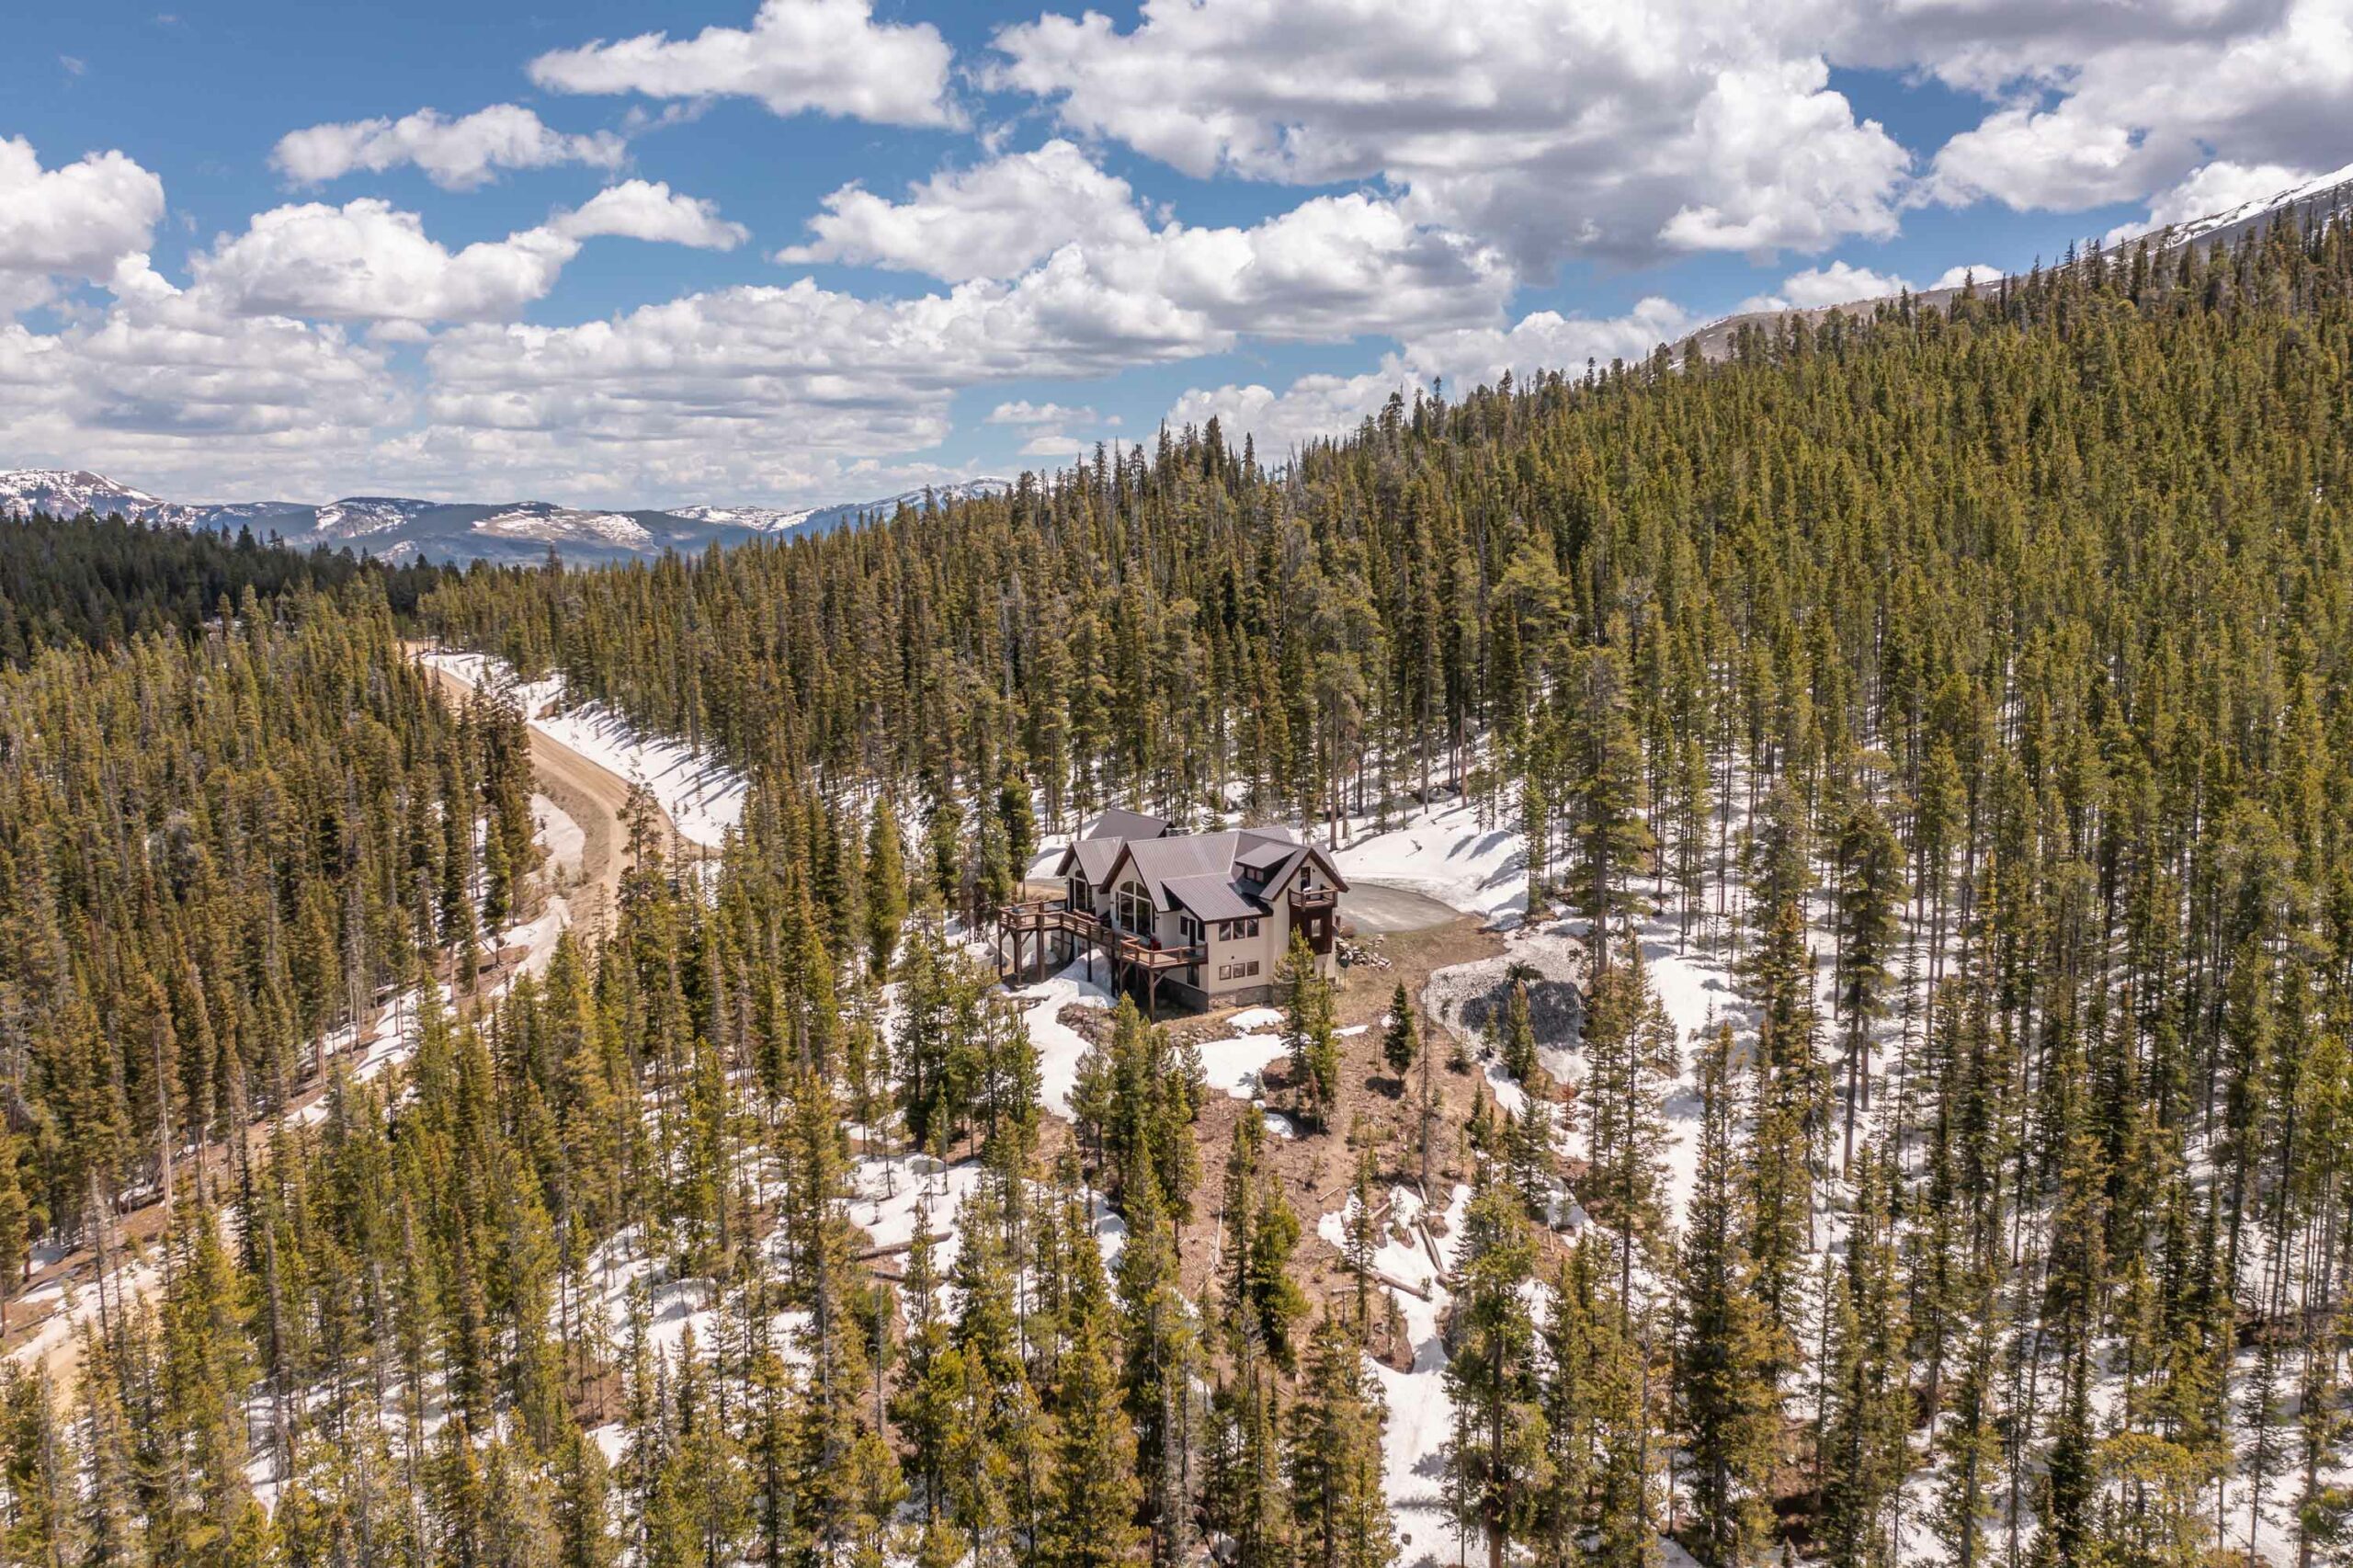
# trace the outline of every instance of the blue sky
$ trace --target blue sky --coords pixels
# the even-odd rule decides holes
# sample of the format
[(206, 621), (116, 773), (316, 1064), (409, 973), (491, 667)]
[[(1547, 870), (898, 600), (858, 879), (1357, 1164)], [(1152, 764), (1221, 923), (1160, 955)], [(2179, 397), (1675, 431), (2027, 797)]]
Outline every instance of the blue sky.
[(1972, 267), (2018, 268), (2079, 237), (2191, 216), (2341, 166), (2352, 156), (2353, 57), (2342, 0), (1792, 1), (1726, 7), (1709, 0), (1498, 0), (1473, 12), (1378, 0), (1186, 0), (1101, 10), (797, 0), (334, 7), (266, 0), (50, 7), (6, 22), (18, 65), (0, 120), (0, 465), (85, 465), (175, 498), (323, 497), (366, 491), (618, 506), (835, 501), (934, 479), (1013, 472), (1213, 413), (1275, 450), (1351, 422), (1396, 387), (1608, 358), (1742, 307), (1828, 303)]

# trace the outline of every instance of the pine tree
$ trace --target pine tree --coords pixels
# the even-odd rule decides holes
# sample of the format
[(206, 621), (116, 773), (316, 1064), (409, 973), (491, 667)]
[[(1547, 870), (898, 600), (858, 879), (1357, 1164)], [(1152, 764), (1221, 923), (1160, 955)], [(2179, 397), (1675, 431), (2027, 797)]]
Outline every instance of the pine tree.
[(1381, 1230), (1374, 1199), (1375, 1165), (1371, 1149), (1360, 1149), (1344, 1220), (1343, 1256), (1355, 1287), (1353, 1323), (1361, 1345), (1370, 1337), (1370, 1304), (1375, 1261), (1381, 1244)]
[(621, 1555), (608, 1518), (608, 1464), (595, 1440), (576, 1433), (568, 1436), (559, 1459), (555, 1517), (557, 1536), (555, 1561), (560, 1568), (618, 1568)]
[(1324, 1568), (1389, 1568), (1398, 1555), (1382, 1480), (1385, 1406), (1378, 1383), (1366, 1369), (1358, 1336), (1327, 1315), (1313, 1332), (1307, 1375), (1292, 1410), (1290, 1487), (1300, 1560)]
[(1839, 1568), (1886, 1568), (1894, 1560), (1890, 1515), (1912, 1463), (1908, 1441), (1911, 1410), (1902, 1296), (1888, 1208), (1893, 1170), (1866, 1144), (1855, 1165), (1856, 1205), (1831, 1313), (1829, 1358), (1823, 1370), (1830, 1407), (1819, 1465), (1824, 1537), (1830, 1561)]
[(1773, 1532), (1771, 1501), (1781, 1411), (1775, 1379), (1778, 1337), (1758, 1296), (1744, 1238), (1750, 1227), (1740, 1178), (1741, 1154), (1735, 1146), (1731, 1028), (1724, 1025), (1701, 1053), (1699, 1165), (1679, 1256), (1676, 1382), (1680, 1427), (1690, 1457), (1691, 1524), (1687, 1544), (1705, 1568), (1732, 1568), (1762, 1560)]
[(1339, 1052), (1332, 983), (1318, 970), (1316, 959), (1302, 933), (1295, 929), (1279, 978), (1287, 999), (1283, 1037), (1290, 1061), (1291, 1080), (1302, 1114), (1317, 1126), (1323, 1126), (1338, 1092)]
[(1582, 1189), (1586, 1206), (1618, 1235), (1621, 1309), (1631, 1313), (1636, 1253), (1654, 1250), (1664, 1235), (1665, 1152), (1669, 1135), (1663, 1119), (1665, 1096), (1679, 1069), (1675, 1028), (1651, 990), (1637, 944), (1620, 960), (1596, 974), (1587, 1006), (1584, 1037), (1588, 1069), (1578, 1100), (1587, 1147), (1588, 1169)]
[(1415, 1065), (1423, 1051), (1415, 1013), (1404, 983), (1400, 982), (1393, 992), (1389, 1009), (1387, 1025), (1383, 1034), (1383, 1059), (1402, 1088), (1404, 1076)]
[(1838, 890), (1839, 993), (1846, 1031), (1846, 1094), (1843, 1163), (1852, 1165), (1858, 1111), (1868, 1108), (1870, 1090), (1870, 1025), (1886, 1012), (1886, 990), (1893, 977), (1891, 966), (1905, 893), (1901, 846), (1878, 810), (1867, 801), (1851, 811), (1841, 828), (1837, 848), (1841, 875)]
[(871, 812), (866, 855), (866, 938), (871, 971), (879, 980), (891, 972), (906, 909), (906, 876), (894, 806), (887, 796), (878, 800)]
[(1083, 1252), (1074, 1335), (1060, 1364), (1059, 1435), (1053, 1486), (1053, 1517), (1045, 1561), (1070, 1568), (1099, 1568), (1131, 1560), (1141, 1535), (1135, 1524), (1142, 1491), (1137, 1473), (1135, 1436), (1114, 1369), (1115, 1345), (1099, 1259), (1089, 1248)]
[(1152, 1555), (1155, 1564), (1183, 1560), (1188, 1543), (1189, 1463), (1193, 1436), (1191, 1381), (1200, 1355), (1194, 1315), (1180, 1292), (1176, 1234), (1150, 1165), (1145, 1165), (1126, 1194), (1128, 1237), (1118, 1264), (1118, 1291), (1127, 1357), (1123, 1381), (1137, 1435), (1137, 1461), (1152, 1529)]
[(1995, 1519), (1995, 1506), (2003, 1460), (1995, 1359), (1996, 1339), (1988, 1324), (1973, 1334), (1963, 1353), (1949, 1415), (1937, 1433), (1935, 1448), (1940, 1482), (1928, 1523), (1954, 1568), (1979, 1568), (1992, 1549), (1987, 1535)]
[(1637, 871), (1654, 844), (1645, 818), (1640, 743), (1631, 715), (1631, 681), (1621, 651), (1612, 642), (1581, 651), (1575, 657), (1566, 693), (1571, 707), (1564, 728), (1572, 840), (1575, 847), (1581, 901), (1597, 969), (1609, 964), (1611, 926), (1626, 911), (1620, 890)]
[(1535, 1335), (1523, 1291), (1533, 1273), (1534, 1251), (1517, 1192), (1482, 1167), (1466, 1215), (1445, 1381), (1457, 1418), (1455, 1434), (1446, 1449), (1449, 1485), (1460, 1533), (1483, 1532), (1491, 1568), (1503, 1568), (1514, 1540), (1528, 1533), (1546, 1483), (1546, 1431), (1534, 1360)]

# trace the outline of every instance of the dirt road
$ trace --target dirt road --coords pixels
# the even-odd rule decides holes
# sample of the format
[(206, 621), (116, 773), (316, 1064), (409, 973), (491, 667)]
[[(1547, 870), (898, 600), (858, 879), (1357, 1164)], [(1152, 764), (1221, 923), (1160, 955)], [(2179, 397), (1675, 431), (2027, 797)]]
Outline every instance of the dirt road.
[[(622, 816), (629, 794), (629, 781), (533, 728), (529, 732), (530, 753), (539, 790), (551, 801), (582, 830), (583, 841), (578, 889), (568, 895), (574, 925), (586, 935), (600, 933), (616, 904), (625, 864), (628, 832)], [(472, 691), (463, 680), (445, 670), (434, 672), (451, 703), (463, 703)], [(665, 812), (661, 819), (675, 849), (681, 842)]]
[(1438, 927), (1460, 918), (1458, 911), (1424, 893), (1412, 889), (1360, 880), (1352, 883), (1344, 903), (1344, 918), (1364, 935), (1393, 935)]

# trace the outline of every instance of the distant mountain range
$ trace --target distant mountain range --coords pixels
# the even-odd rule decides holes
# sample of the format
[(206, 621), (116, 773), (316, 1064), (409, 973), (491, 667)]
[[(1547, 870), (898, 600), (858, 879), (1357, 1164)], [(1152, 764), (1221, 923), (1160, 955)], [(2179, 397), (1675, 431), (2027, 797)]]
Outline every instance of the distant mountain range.
[(505, 504), (447, 503), (404, 497), (352, 496), (320, 505), (283, 500), (210, 505), (173, 502), (87, 471), (0, 470), (0, 517), (119, 516), (174, 526), (281, 537), (290, 544), (347, 547), (394, 562), (419, 559), (535, 563), (552, 547), (567, 561), (582, 563), (654, 556), (668, 549), (695, 552), (710, 543), (828, 530), (867, 517), (889, 517), (903, 505), (915, 508), (1006, 491), (1010, 482), (988, 478), (830, 506), (797, 509), (694, 505), (669, 510), (602, 511), (528, 500)]
[[(2144, 238), (2166, 252), (2188, 246), (2201, 248), (2230, 242), (2281, 221), (2313, 226), (2353, 213), (2353, 165), (2252, 200), (2191, 220), (2124, 236), (2100, 247), (2109, 257), (2127, 258)], [(1878, 296), (1802, 310), (1750, 312), (1711, 322), (1683, 340), (1697, 345), (1708, 358), (1727, 356), (1743, 324), (1778, 321), (1794, 314), (1816, 321), (1832, 313), (1866, 313), (1874, 306), (1895, 296)], [(1920, 307), (1944, 307), (1961, 292), (1957, 287), (1916, 291), (1910, 298)], [(1974, 283), (1981, 295), (2000, 286), (2000, 273), (1975, 277)]]

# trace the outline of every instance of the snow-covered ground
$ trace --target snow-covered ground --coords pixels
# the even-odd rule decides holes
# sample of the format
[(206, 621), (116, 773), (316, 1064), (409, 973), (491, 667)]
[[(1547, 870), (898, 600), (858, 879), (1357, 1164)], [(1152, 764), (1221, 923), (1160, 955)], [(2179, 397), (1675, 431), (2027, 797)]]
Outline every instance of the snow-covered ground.
[(576, 821), (548, 797), (534, 792), (530, 799), (530, 809), (536, 827), (536, 836), (547, 848), (550, 867), (562, 878), (578, 874), (585, 859), (585, 835)]
[(1012, 991), (1012, 997), (1023, 1011), (1027, 1029), (1039, 1059), (1041, 1103), (1050, 1110), (1067, 1119), (1070, 1115), (1070, 1095), (1075, 1084), (1078, 1063), (1090, 1047), (1086, 1039), (1059, 1019), (1063, 1007), (1074, 1002), (1108, 1008), (1114, 1002), (1108, 991), (1086, 979), (1086, 962), (1075, 960), (1040, 984)]
[(567, 708), (561, 676), (521, 684), (504, 663), (481, 654), (434, 651), (422, 655), (425, 662), (478, 689), (488, 687), (513, 694), (531, 727), (621, 778), (646, 785), (687, 840), (715, 848), (740, 822), (749, 786), (735, 771), (676, 741), (643, 735), (606, 704), (592, 702)]
[(1524, 836), (1501, 825), (1481, 826), (1479, 808), (1464, 801), (1414, 811), (1400, 824), (1382, 832), (1363, 831), (1334, 854), (1334, 860), (1342, 876), (1351, 881), (1370, 881), (1416, 891), (1461, 912), (1496, 920), (1526, 911), (1527, 863)]
[[(1447, 1358), (1438, 1329), (1452, 1298), (1414, 1224), (1421, 1205), (1412, 1189), (1399, 1187), (1390, 1195), (1391, 1209), (1372, 1266), (1377, 1271), (1428, 1290), (1429, 1299), (1382, 1286), (1400, 1309), (1415, 1355), (1411, 1368), (1403, 1371), (1380, 1361), (1370, 1361), (1389, 1408), (1384, 1456), (1384, 1484), (1401, 1549), (1398, 1562), (1405, 1568), (1452, 1562), (1457, 1544), (1443, 1494), (1444, 1449), (1451, 1434), (1452, 1410), (1442, 1379)], [(1469, 1186), (1455, 1186), (1444, 1214), (1444, 1236), (1435, 1240), (1450, 1272), (1471, 1194)], [(1317, 1233), (1336, 1246), (1344, 1246), (1348, 1208), (1321, 1216)]]
[(1198, 1048), (1207, 1086), (1238, 1099), (1256, 1100), (1263, 1096), (1262, 1075), (1268, 1065), (1288, 1054), (1280, 1034), (1272, 1030), (1242, 1033), (1202, 1044)]

